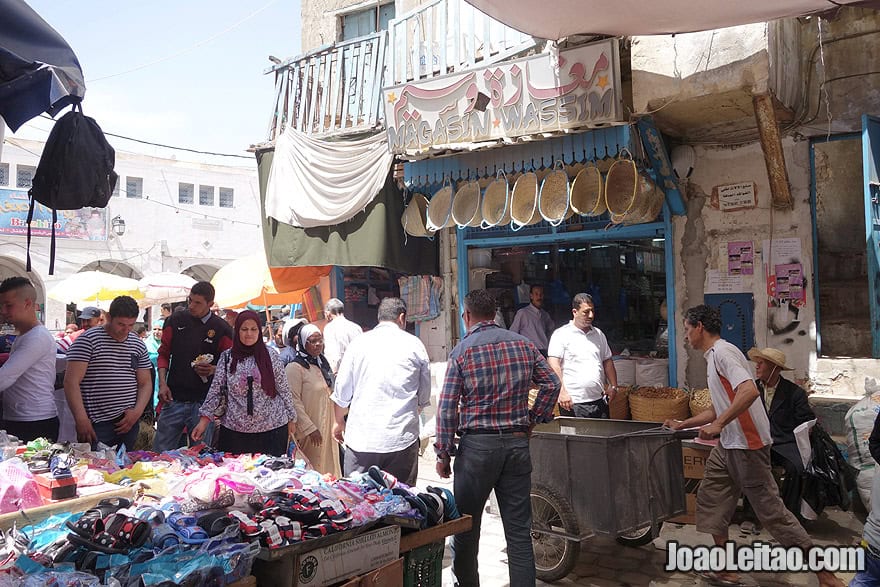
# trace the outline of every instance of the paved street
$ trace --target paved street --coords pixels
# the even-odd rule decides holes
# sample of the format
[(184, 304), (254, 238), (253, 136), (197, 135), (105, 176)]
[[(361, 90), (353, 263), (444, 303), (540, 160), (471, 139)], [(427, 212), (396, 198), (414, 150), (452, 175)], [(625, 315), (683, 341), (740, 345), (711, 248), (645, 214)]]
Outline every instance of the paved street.
[[(637, 548), (624, 547), (607, 538), (593, 538), (582, 543), (580, 556), (572, 574), (556, 584), (596, 587), (625, 586), (701, 587), (708, 584), (695, 575), (664, 572), (666, 542), (672, 540), (691, 545), (706, 544), (708, 537), (697, 533), (692, 525), (665, 524), (661, 535), (653, 544)], [(501, 587), (509, 584), (503, 531), (500, 517), (487, 512), (483, 519), (479, 560), (481, 581), (484, 587)], [(818, 544), (850, 545), (859, 543), (862, 524), (856, 515), (831, 508), (808, 529)], [(757, 586), (770, 587), (789, 585), (815, 586), (819, 584), (812, 574), (790, 574), (756, 573), (743, 578)], [(443, 485), (452, 489), (451, 480), (441, 481), (435, 473), (433, 455), (429, 450), (420, 461), (419, 485)], [(766, 532), (751, 536), (739, 533), (739, 527), (735, 525), (731, 529), (731, 537), (742, 545), (756, 541), (774, 542)], [(453, 585), (450, 550), (447, 546), (444, 562), (443, 586)], [(847, 583), (852, 578), (852, 574), (842, 574), (838, 576)]]

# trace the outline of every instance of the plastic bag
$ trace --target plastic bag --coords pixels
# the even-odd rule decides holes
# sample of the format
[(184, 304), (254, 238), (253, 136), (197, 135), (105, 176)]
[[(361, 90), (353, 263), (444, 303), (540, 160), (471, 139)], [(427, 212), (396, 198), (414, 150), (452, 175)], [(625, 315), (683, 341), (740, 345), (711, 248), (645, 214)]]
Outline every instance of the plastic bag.
[(812, 428), (810, 436), (812, 448), (812, 459), (805, 472), (803, 490), (803, 499), (817, 515), (827, 506), (838, 506), (845, 511), (849, 509), (851, 502), (850, 492), (856, 487), (856, 470), (846, 462), (833, 440), (821, 426), (817, 425)]
[(868, 441), (880, 408), (880, 392), (875, 392), (865, 396), (849, 409), (845, 416), (845, 423), (846, 439), (849, 461), (851, 465), (860, 470), (875, 466), (875, 462), (869, 451)]

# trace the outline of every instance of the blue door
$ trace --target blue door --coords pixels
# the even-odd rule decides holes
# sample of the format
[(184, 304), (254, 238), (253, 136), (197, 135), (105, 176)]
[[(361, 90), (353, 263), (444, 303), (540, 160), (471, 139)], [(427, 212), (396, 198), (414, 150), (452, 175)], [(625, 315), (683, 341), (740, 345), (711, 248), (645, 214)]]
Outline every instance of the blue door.
[(720, 309), (722, 322), (721, 337), (725, 340), (736, 346), (744, 353), (754, 346), (754, 298), (752, 293), (734, 293), (730, 294), (704, 294), (704, 303)]
[(872, 356), (880, 359), (880, 247), (880, 198), (880, 178), (878, 178), (878, 161), (880, 161), (880, 118), (863, 115), (862, 120), (862, 132), (865, 214), (868, 277), (869, 281), (869, 301), (872, 337)]

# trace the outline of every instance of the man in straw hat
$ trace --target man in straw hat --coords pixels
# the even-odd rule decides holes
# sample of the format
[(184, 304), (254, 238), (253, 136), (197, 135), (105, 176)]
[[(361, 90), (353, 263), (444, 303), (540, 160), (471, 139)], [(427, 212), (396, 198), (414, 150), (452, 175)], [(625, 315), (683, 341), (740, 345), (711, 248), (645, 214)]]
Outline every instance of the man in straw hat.
[[(673, 430), (700, 426), (700, 437), (704, 439), (720, 438), (720, 442), (711, 452), (706, 462), (704, 475), (697, 494), (697, 531), (712, 534), (715, 546), (723, 549), (729, 539), (729, 526), (741, 494), (748, 498), (759, 520), (773, 537), (784, 547), (799, 547), (806, 554), (814, 544), (797, 519), (783, 504), (770, 468), (770, 447), (772, 440), (768, 415), (759, 399), (760, 395), (746, 358), (738, 348), (720, 337), (721, 315), (718, 309), (703, 304), (688, 309), (684, 318), (684, 336), (691, 347), (703, 352), (707, 362), (707, 378), (712, 401), (712, 407), (684, 421), (668, 420), (664, 423)], [(713, 585), (741, 585), (737, 572), (699, 573)], [(820, 587), (845, 585), (832, 573), (823, 569), (816, 573)]]
[(764, 404), (768, 412), (773, 443), (771, 451), (771, 465), (785, 467), (785, 478), (781, 488), (781, 496), (787, 508), (799, 516), (801, 495), (801, 476), (804, 471), (803, 462), (795, 440), (794, 429), (798, 426), (816, 418), (809, 405), (806, 392), (794, 383), (782, 377), (780, 372), (793, 370), (786, 363), (786, 356), (783, 352), (773, 348), (752, 348), (748, 353), (748, 357), (755, 363), (759, 389), (763, 392)]

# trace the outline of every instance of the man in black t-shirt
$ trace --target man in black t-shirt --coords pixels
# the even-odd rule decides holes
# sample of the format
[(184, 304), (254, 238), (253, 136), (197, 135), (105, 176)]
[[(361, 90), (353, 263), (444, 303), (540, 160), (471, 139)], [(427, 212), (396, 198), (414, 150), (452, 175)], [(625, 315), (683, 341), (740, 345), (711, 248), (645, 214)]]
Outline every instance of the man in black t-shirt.
[[(163, 406), (159, 416), (153, 450), (160, 452), (178, 448), (183, 430), (192, 431), (199, 421), (199, 410), (207, 394), (221, 352), (232, 347), (232, 330), (228, 324), (210, 311), (216, 292), (210, 282), (198, 282), (192, 287), (188, 300), (188, 311), (174, 312), (165, 321), (157, 360), (159, 387), (159, 398)], [(193, 366), (193, 362), (199, 355), (212, 354), (212, 362)], [(212, 424), (205, 433), (204, 438), (213, 438)]]

